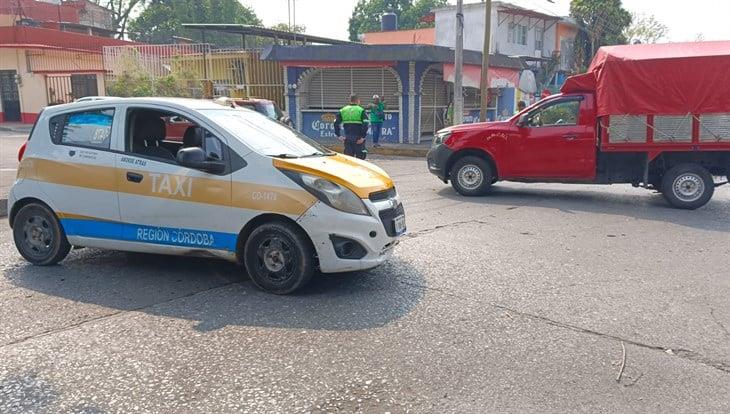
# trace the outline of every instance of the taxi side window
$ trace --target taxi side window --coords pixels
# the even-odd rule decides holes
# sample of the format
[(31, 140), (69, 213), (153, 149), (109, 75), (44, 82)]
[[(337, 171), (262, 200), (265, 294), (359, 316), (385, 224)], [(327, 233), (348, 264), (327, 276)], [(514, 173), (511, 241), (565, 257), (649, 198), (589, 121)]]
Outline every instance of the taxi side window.
[(114, 116), (114, 109), (103, 109), (101, 110), (95, 110), (71, 113), (57, 116), (51, 119), (50, 126), (52, 141), (57, 144), (95, 148), (96, 149), (110, 149), (111, 139), (112, 124)]

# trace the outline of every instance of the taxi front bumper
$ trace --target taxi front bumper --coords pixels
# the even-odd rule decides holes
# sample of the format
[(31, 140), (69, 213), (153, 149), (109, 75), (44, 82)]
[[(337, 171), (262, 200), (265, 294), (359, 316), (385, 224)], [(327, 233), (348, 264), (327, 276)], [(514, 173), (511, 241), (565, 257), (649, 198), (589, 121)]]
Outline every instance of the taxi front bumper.
[(323, 273), (333, 273), (365, 270), (379, 266), (391, 257), (393, 251), (404, 231), (397, 234), (394, 223), (397, 217), (405, 215), (398, 196), (386, 200), (374, 202), (369, 200), (363, 200), (372, 215), (366, 216), (344, 213), (319, 201), (297, 221), (308, 234), (314, 245), (318, 257), (320, 269)]

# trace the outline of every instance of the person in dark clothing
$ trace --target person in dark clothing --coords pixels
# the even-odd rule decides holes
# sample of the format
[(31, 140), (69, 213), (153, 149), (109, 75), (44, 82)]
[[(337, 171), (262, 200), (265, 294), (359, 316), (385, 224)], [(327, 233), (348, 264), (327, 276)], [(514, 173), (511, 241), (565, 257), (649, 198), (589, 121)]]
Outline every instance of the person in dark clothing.
[[(358, 96), (354, 94), (350, 96), (350, 103), (339, 110), (334, 125), (336, 137), (344, 142), (344, 151), (345, 155), (353, 156), (361, 159), (365, 159), (367, 152), (365, 145), (365, 139), (367, 134), (368, 126), (367, 122), (368, 118), (365, 109), (361, 106)], [(342, 133), (344, 129), (344, 138), (342, 138)]]

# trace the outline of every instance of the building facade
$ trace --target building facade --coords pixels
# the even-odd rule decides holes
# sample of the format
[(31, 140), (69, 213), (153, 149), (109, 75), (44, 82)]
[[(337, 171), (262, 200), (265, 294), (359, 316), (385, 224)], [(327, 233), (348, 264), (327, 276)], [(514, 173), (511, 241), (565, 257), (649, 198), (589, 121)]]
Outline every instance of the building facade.
[[(285, 69), (286, 97), (286, 110), (298, 129), (313, 139), (327, 141), (335, 139), (333, 123), (338, 109), (347, 103), (349, 95), (353, 93), (360, 97), (364, 106), (369, 104), (374, 94), (383, 98), (386, 104), (386, 114), (381, 141), (395, 143), (418, 143), (430, 140), (435, 132), (449, 124), (447, 109), (453, 97), (453, 86), (444, 75), (444, 67), (454, 60), (453, 50), (438, 45), (397, 45), (272, 46), (262, 52), (262, 59), (276, 61)], [(514, 113), (514, 86), (500, 76), (506, 76), (514, 81), (519, 73), (520, 61), (501, 55), (493, 55), (491, 61), (495, 69), (489, 83), (499, 86), (486, 90), (490, 95), (490, 107), (487, 114), (490, 121), (510, 116)], [(477, 88), (465, 88), (465, 104), (467, 120), (473, 122), (478, 119), (481, 90)], [(465, 64), (475, 65), (481, 62), (481, 52), (467, 51), (464, 57)]]
[[(34, 123), (43, 107), (50, 105), (69, 102), (82, 96), (105, 95), (104, 70), (102, 52), (104, 46), (131, 44), (125, 41), (103, 36), (89, 35), (85, 33), (108, 29), (101, 27), (87, 27), (88, 30), (59, 30), (84, 27), (80, 19), (94, 19), (102, 24), (110, 23), (96, 7), (81, 7), (88, 2), (74, 1), (55, 5), (43, 2), (22, 0), (0, 0), (0, 122), (13, 122)], [(81, 14), (82, 9), (89, 11)]]

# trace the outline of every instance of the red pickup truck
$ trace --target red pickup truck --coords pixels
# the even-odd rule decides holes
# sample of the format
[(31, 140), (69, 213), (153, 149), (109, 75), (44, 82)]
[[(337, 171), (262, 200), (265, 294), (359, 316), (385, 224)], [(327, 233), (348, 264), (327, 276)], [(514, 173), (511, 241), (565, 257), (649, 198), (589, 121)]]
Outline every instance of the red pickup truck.
[(695, 209), (706, 204), (712, 197), (715, 187), (726, 183), (716, 183), (715, 176), (730, 178), (730, 41), (679, 44), (614, 46), (600, 49), (586, 74), (569, 78), (559, 94), (551, 96), (524, 110), (507, 121), (459, 125), (438, 131), (428, 156), (428, 169), (446, 183), (450, 180), (455, 190), (465, 196), (483, 195), (496, 181), (550, 182), (600, 184), (626, 183), (660, 191), (674, 208)]

